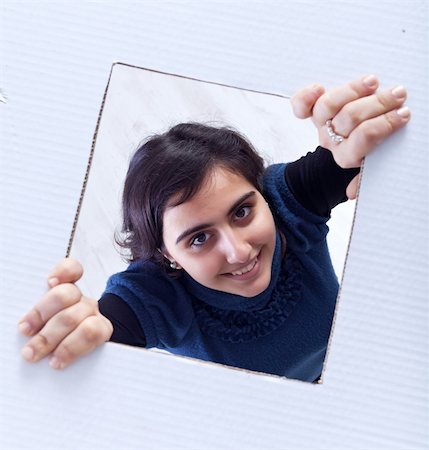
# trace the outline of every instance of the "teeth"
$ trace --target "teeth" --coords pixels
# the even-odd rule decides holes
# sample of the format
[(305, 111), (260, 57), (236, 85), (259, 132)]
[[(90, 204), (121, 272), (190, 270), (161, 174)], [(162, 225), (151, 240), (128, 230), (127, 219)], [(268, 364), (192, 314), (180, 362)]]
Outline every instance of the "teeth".
[(257, 260), (256, 258), (254, 261), (249, 264), (249, 265), (242, 269), (238, 271), (232, 272), (231, 271), (232, 275), (241, 275), (250, 271), (255, 267)]

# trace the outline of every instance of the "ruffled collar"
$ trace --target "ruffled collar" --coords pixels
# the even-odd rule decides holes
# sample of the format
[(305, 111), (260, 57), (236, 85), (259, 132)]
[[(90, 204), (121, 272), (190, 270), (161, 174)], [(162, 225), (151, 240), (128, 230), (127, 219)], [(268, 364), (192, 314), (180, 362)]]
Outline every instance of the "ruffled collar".
[(273, 258), (271, 272), (271, 278), (269, 286), (261, 293), (253, 297), (246, 297), (234, 294), (224, 292), (206, 287), (197, 282), (185, 272), (183, 274), (183, 281), (186, 286), (187, 291), (193, 295), (199, 300), (213, 307), (224, 310), (239, 311), (251, 311), (263, 308), (271, 298), (273, 290), (277, 283), (281, 268), (282, 262), (282, 243), (280, 234), (277, 230), (276, 239), (276, 243)]

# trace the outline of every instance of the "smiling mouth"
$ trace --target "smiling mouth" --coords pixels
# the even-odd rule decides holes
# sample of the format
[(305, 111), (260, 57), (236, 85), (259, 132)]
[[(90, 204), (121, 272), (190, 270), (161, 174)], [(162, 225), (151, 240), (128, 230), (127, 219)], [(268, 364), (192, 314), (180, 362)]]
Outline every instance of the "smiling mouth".
[(227, 273), (222, 274), (230, 279), (237, 280), (247, 280), (252, 278), (258, 275), (260, 270), (261, 264), (259, 257), (260, 257), (260, 252), (250, 263), (238, 270)]
[(258, 261), (257, 256), (254, 260), (245, 267), (237, 271), (235, 271), (228, 274), (234, 275), (232, 276), (242, 275), (251, 271), (255, 266)]

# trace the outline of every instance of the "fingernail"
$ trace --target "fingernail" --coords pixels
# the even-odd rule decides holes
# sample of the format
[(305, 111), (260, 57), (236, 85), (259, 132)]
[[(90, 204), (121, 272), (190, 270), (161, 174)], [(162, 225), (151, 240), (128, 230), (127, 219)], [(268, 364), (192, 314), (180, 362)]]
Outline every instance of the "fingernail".
[(56, 286), (59, 282), (59, 279), (56, 277), (52, 277), (48, 279), (48, 284), (52, 287)]
[(25, 335), (29, 334), (31, 330), (31, 326), (28, 322), (24, 321), (24, 322), (19, 323), (18, 327), (20, 332)]
[(58, 369), (62, 368), (62, 364), (58, 357), (55, 357), (55, 356), (50, 359), (49, 364), (53, 369)]
[(409, 108), (405, 106), (397, 110), (397, 114), (401, 117), (405, 119), (408, 119), (410, 116), (410, 112)]
[(30, 361), (32, 360), (34, 356), (34, 352), (32, 348), (27, 346), (21, 350), (21, 354), (24, 359), (28, 361)]
[(374, 88), (376, 85), (377, 87), (378, 82), (377, 77), (376, 79), (375, 75), (371, 74), (372, 75), (369, 75), (364, 78), (363, 77), (363, 82), (367, 87)]
[(391, 91), (393, 96), (397, 98), (397, 99), (401, 99), (405, 97), (406, 95), (406, 91), (404, 87), (404, 86), (401, 85), (396, 87)]

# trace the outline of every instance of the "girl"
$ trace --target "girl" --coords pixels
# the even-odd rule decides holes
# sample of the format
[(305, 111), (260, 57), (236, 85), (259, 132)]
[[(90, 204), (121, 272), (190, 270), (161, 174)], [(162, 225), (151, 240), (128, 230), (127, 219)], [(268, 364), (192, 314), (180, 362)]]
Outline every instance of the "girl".
[(77, 261), (66, 259), (55, 268), (48, 280), (50, 291), (20, 320), (21, 333), (32, 337), (22, 351), (24, 359), (34, 362), (51, 353), (50, 366), (61, 369), (107, 340), (145, 347), (157, 347), (177, 354), (306, 381), (315, 381), (321, 376), (338, 290), (338, 283), (332, 267), (326, 243), (327, 225), (331, 209), (340, 202), (356, 197), (359, 168), (363, 159), (377, 144), (407, 123), (411, 114), (404, 104), (406, 92), (403, 86), (377, 93), (378, 79), (370, 75), (325, 93), (321, 85), (311, 85), (291, 98), (295, 114), (302, 118), (311, 117), (319, 133), (319, 148), (294, 163), (273, 165), (265, 169), (261, 159), (244, 137), (227, 128), (215, 128), (193, 123), (179, 124), (164, 134), (153, 137), (138, 149), (130, 164), (124, 187), (123, 206), (125, 239), (121, 244), (131, 251), (130, 264), (127, 271), (111, 276), (100, 302), (83, 296), (74, 283), (81, 277), (83, 269)]

